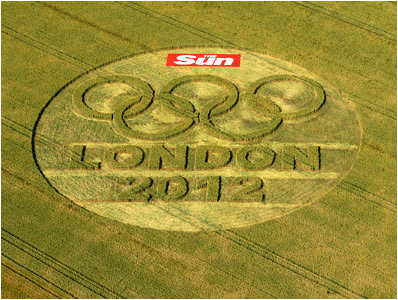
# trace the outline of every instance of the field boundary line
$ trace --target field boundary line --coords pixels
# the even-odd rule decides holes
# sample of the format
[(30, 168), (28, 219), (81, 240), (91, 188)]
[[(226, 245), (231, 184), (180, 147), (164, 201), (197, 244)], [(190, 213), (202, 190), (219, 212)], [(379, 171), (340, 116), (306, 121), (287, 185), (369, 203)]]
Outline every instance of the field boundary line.
[(342, 180), (337, 186), (362, 198), (378, 205), (392, 212), (397, 213), (397, 204), (390, 201), (386, 199), (376, 195), (356, 185), (345, 180)]
[(101, 284), (91, 279), (85, 275), (63, 263), (34, 246), (20, 238), (6, 229), (2, 228), (2, 239), (8, 243), (44, 264), (81, 286), (102, 297), (107, 298), (125, 298)]
[[(2, 265), (5, 266), (14, 272), (46, 291), (58, 298), (66, 298), (65, 295), (71, 296), (71, 297), (76, 299), (79, 298), (72, 294), (40, 275), (19, 263), (14, 260), (3, 253), (2, 254)], [(57, 292), (54, 291), (54, 293), (50, 291), (45, 288), (40, 284), (48, 284), (56, 288)], [(30, 276), (34, 277), (34, 279), (28, 277)], [(37, 283), (37, 281), (41, 281), (41, 283)], [(56, 293), (60, 294), (62, 295), (53, 294)], [(4, 257), (7, 261), (3, 260)], [(16, 267), (19, 271), (15, 270)], [(10, 266), (11, 263), (14, 266)]]
[(345, 23), (355, 26), (359, 28), (380, 36), (393, 41), (397, 41), (397, 36), (391, 33), (381, 29), (365, 23), (359, 21), (348, 17), (342, 14), (332, 10), (316, 4), (312, 2), (302, 2), (294, 1), (295, 4), (305, 7), (309, 9), (314, 10), (320, 13), (325, 14), (331, 17), (339, 20)]

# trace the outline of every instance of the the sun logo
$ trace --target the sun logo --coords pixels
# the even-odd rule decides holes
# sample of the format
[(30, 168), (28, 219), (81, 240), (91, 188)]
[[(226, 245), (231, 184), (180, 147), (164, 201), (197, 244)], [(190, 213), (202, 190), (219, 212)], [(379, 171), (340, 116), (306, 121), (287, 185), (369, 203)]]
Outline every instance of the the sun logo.
[(166, 66), (186, 66), (186, 67), (190, 66), (211, 67), (240, 67), (241, 58), (241, 54), (183, 54), (169, 53), (167, 59)]

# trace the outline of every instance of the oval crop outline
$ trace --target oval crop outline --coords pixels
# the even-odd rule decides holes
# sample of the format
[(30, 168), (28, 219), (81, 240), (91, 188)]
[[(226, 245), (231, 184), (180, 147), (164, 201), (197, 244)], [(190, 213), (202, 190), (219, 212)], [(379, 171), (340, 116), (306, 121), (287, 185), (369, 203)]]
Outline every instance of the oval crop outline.
[[(193, 231), (226, 229), (257, 224), (289, 213), (312, 203), (330, 191), (348, 172), (356, 158), (361, 138), (361, 130), (354, 108), (333, 86), (309, 71), (287, 62), (259, 53), (248, 50), (208, 47), (189, 47), (143, 53), (108, 63), (84, 74), (67, 85), (54, 96), (42, 112), (36, 125), (33, 144), (36, 162), (46, 179), (58, 192), (77, 204), (101, 216), (136, 226), (167, 230)], [(180, 53), (211, 54), (214, 61), (218, 55), (240, 56), (240, 66), (231, 68), (204, 66), (188, 67), (166, 65), (167, 56)]]

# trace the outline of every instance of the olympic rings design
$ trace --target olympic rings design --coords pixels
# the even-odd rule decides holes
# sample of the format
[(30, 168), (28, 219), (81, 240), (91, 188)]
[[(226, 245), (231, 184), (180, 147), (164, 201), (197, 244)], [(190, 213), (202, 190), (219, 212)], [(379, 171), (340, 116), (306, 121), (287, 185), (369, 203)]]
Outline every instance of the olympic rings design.
[[(275, 131), (284, 120), (294, 120), (302, 118), (318, 111), (324, 105), (326, 98), (325, 92), (320, 84), (311, 79), (294, 75), (275, 75), (262, 78), (254, 82), (246, 89), (245, 93), (241, 93), (234, 83), (218, 76), (210, 75), (194, 75), (184, 76), (171, 81), (164, 85), (157, 94), (148, 83), (138, 78), (125, 75), (112, 75), (99, 77), (84, 82), (73, 91), (72, 98), (72, 104), (75, 111), (81, 115), (95, 120), (112, 122), (116, 131), (128, 137), (147, 140), (158, 140), (167, 139), (185, 132), (195, 124), (203, 125), (204, 130), (218, 138), (235, 141), (246, 141), (259, 139)], [(281, 108), (268, 97), (258, 95), (260, 88), (267, 84), (282, 81), (290, 81), (303, 84), (313, 92), (314, 96), (309, 104), (292, 112), (283, 112)], [(243, 134), (227, 132), (215, 124), (212, 118), (229, 112), (241, 100), (248, 101), (258, 114), (270, 119), (266, 125), (248, 134)], [(166, 130), (160, 133), (145, 133), (129, 126), (125, 119), (135, 117), (147, 110), (156, 101), (182, 120), (172, 125), (168, 125)], [(117, 105), (113, 112), (101, 112), (89, 106), (86, 101), (86, 95), (89, 90), (104, 83), (124, 83), (139, 93), (119, 96)], [(200, 111), (188, 99), (172, 94), (176, 88), (194, 82), (205, 82), (217, 85), (225, 91), (226, 96), (217, 96), (210, 100)]]

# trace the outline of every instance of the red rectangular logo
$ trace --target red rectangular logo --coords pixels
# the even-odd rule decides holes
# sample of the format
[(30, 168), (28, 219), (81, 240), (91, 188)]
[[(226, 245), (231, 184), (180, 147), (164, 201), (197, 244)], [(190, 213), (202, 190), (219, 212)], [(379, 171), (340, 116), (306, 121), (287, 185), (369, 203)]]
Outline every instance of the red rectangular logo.
[(193, 66), (200, 67), (240, 67), (241, 54), (195, 54), (173, 53), (169, 53), (167, 59), (166, 66), (186, 66), (195, 67)]

